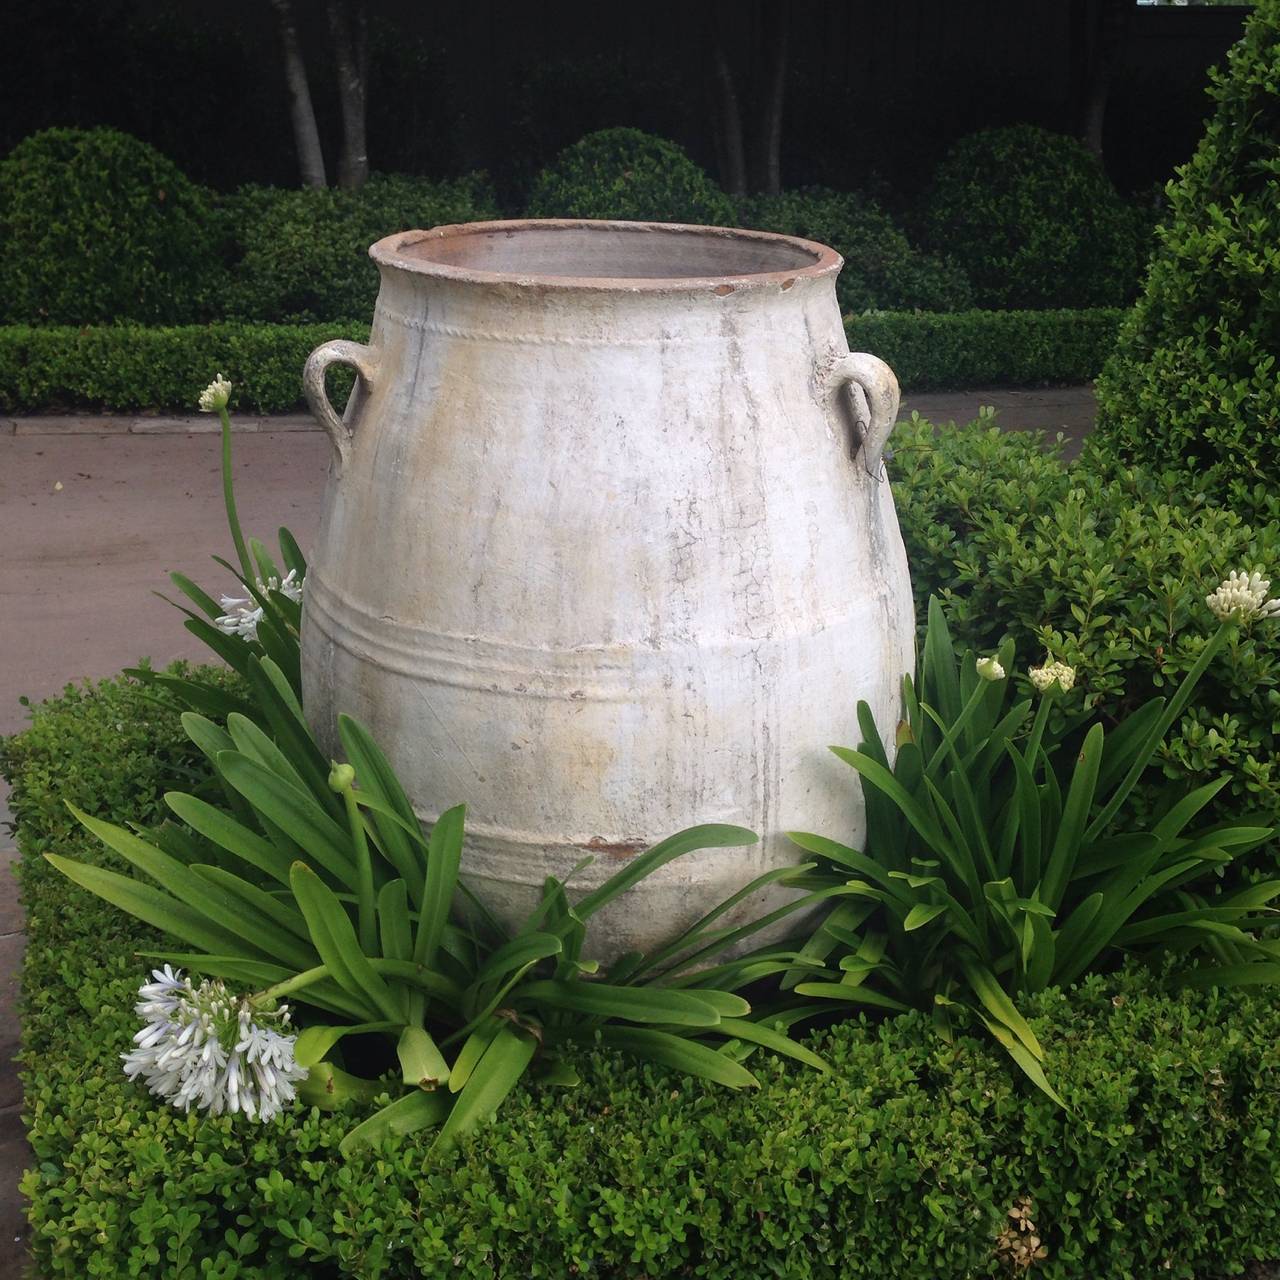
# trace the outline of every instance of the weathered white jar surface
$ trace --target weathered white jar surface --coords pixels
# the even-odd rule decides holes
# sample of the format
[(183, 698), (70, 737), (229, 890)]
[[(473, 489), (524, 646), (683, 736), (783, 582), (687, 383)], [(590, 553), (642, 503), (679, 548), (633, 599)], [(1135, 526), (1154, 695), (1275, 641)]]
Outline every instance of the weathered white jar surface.
[[(857, 742), (856, 703), (864, 697), (891, 741), (903, 675), (913, 663), (913, 614), (905, 556), (881, 455), (899, 405), (894, 375), (874, 357), (849, 354), (833, 287), (841, 257), (819, 244), (763, 233), (668, 225), (584, 222), (498, 222), (398, 233), (371, 248), (383, 278), (369, 344), (325, 343), (306, 366), (307, 396), (335, 446), (321, 527), (308, 578), (302, 640), (306, 712), (335, 756), (338, 712), (364, 720), (389, 756), (424, 822), (460, 801), (469, 807), (463, 873), (501, 917), (523, 919), (550, 873), (561, 877), (594, 852), (571, 889), (586, 892), (652, 843), (694, 822), (739, 822), (762, 834), (759, 845), (694, 853), (672, 863), (596, 917), (595, 955), (656, 947), (764, 870), (800, 859), (787, 830), (816, 830), (858, 845), (864, 829), (857, 779), (826, 747)], [(325, 399), (324, 372), (335, 361), (357, 369), (357, 387), (341, 420)]]

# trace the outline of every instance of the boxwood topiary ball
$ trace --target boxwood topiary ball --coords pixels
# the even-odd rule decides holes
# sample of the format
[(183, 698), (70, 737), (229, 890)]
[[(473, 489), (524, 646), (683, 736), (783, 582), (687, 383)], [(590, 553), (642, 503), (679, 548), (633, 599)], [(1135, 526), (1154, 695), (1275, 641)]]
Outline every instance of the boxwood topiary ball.
[(977, 133), (961, 139), (937, 166), (922, 214), (930, 249), (956, 258), (974, 284), (980, 306), (994, 308), (1091, 307), (1123, 305), (1136, 290), (1144, 256), (1148, 220), (1119, 195), (1094, 156), (1074, 139), (1026, 124)]
[(207, 318), (225, 274), (220, 230), (209, 193), (192, 182), (158, 150), (131, 136), (109, 128), (86, 130), (54, 128), (27, 137), (0, 164), (0, 305), (7, 321), (82, 324), (126, 320), (165, 323)]
[(526, 208), (526, 216), (672, 222), (711, 225), (733, 225), (736, 216), (731, 200), (679, 145), (632, 128), (610, 128), (590, 134), (560, 153), (535, 179)]

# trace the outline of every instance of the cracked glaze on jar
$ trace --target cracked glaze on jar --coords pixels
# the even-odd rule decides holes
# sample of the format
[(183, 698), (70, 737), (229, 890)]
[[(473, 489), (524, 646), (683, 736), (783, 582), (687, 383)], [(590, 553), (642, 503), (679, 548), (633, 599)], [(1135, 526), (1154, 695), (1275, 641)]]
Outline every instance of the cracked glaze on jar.
[[(463, 873), (501, 918), (518, 923), (536, 902), (546, 875), (564, 876), (591, 853), (596, 859), (571, 882), (571, 897), (591, 889), (651, 843), (696, 822), (740, 822), (763, 835), (759, 845), (697, 852), (671, 862), (595, 917), (590, 942), (599, 957), (660, 945), (764, 870), (800, 860), (787, 830), (817, 831), (858, 847), (864, 827), (858, 779), (826, 748), (857, 743), (856, 703), (864, 697), (891, 742), (903, 676), (913, 665), (913, 613), (905, 556), (881, 455), (899, 405), (893, 373), (873, 356), (849, 354), (834, 291), (840, 255), (815, 243), (764, 233), (656, 224), (533, 221), (471, 224), (391, 235), (370, 250), (383, 278), (368, 346), (331, 341), (312, 354), (304, 376), (309, 401), (334, 445), (321, 528), (308, 575), (303, 638), (305, 708), (325, 747), (337, 756), (336, 713), (363, 720), (391, 759), (424, 823), (460, 801), (469, 807)], [(324, 370), (339, 361), (359, 375), (343, 420), (325, 399)], [(726, 922), (755, 916), (787, 895), (764, 893)]]

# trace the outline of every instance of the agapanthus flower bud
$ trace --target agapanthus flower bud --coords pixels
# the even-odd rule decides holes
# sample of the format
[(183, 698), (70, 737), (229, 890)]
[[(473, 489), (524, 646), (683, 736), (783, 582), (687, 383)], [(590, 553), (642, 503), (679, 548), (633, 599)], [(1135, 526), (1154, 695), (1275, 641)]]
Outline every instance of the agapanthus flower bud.
[(233, 385), (219, 373), (216, 377), (200, 395), (198, 403), (201, 412), (212, 413), (226, 408)]
[(1075, 668), (1059, 661), (1047, 661), (1042, 667), (1029, 669), (1028, 674), (1030, 681), (1038, 691), (1045, 692), (1056, 683), (1063, 692), (1068, 691), (1073, 687), (1076, 673)]
[(1271, 582), (1258, 572), (1231, 571), (1214, 592), (1206, 597), (1206, 604), (1220, 621), (1232, 619), (1242, 622), (1280, 616), (1280, 599), (1268, 599)]
[(349, 763), (340, 763), (334, 762), (328, 778), (328, 785), (333, 791), (341, 793), (347, 791), (353, 784), (356, 776), (354, 768)]
[(977, 660), (976, 667), (977, 674), (984, 680), (990, 682), (995, 682), (1005, 679), (1007, 673), (995, 655)]

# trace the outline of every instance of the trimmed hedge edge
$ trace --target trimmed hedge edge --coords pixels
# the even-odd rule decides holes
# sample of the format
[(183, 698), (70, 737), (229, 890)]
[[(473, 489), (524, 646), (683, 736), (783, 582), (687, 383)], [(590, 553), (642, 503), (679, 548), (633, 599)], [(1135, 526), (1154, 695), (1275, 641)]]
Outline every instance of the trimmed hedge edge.
[[(200, 391), (218, 371), (234, 383), (233, 410), (262, 413), (287, 412), (301, 405), (301, 366), (314, 346), (337, 337), (367, 341), (367, 323), (339, 321), (312, 325), (229, 323), (168, 327), (134, 326), (70, 327), (0, 326), (0, 413), (27, 413), (76, 409), (103, 411), (192, 411)], [(1083, 383), (1095, 377), (1113, 346), (1123, 312), (1104, 309), (1079, 311), (920, 313), (866, 313), (845, 318), (850, 347), (874, 353), (889, 363), (907, 390), (996, 385), (1024, 386)]]
[(817, 1037), (834, 1073), (805, 1072), (774, 1058), (752, 1061), (763, 1087), (739, 1093), (709, 1089), (674, 1073), (584, 1050), (580, 1089), (519, 1088), (497, 1118), (446, 1159), (425, 1167), (418, 1138), (395, 1139), (347, 1164), (336, 1148), (352, 1117), (297, 1109), (266, 1125), (173, 1111), (123, 1079), (118, 1057), (138, 1024), (131, 1009), (149, 937), (138, 925), (53, 872), (39, 855), (51, 849), (109, 863), (113, 857), (77, 834), (62, 800), (87, 801), (103, 818), (156, 820), (171, 773), (191, 763), (176, 720), (134, 683), (118, 680), (66, 693), (36, 709), (30, 730), (0, 744), (0, 768), (12, 779), (30, 935), (24, 965), (24, 1109), (35, 1159), (25, 1178), (36, 1258), (46, 1276), (215, 1275), (225, 1280), (283, 1277), (553, 1277), (838, 1280), (1019, 1276), (1012, 1208), (1023, 1203), (1049, 1253), (1031, 1271), (1045, 1280), (1076, 1280), (1082, 1276), (1208, 1280), (1280, 1254), (1280, 1150), (1271, 1139), (1280, 1121), (1280, 1004), (1273, 995), (1177, 991), (1149, 971), (1126, 971), (1037, 998), (1030, 1011), (1069, 1111), (1026, 1088), (998, 1054), (970, 1035), (942, 1045), (923, 1016), (841, 1023)]

